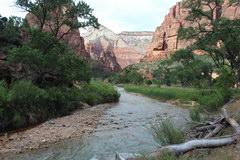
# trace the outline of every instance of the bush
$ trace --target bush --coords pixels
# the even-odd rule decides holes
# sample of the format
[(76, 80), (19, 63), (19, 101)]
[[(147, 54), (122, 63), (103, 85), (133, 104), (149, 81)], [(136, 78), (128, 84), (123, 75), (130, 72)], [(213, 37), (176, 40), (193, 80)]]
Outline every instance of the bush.
[(79, 91), (76, 87), (68, 88), (63, 86), (61, 87), (56, 87), (45, 90), (36, 86), (32, 82), (26, 81), (20, 81), (16, 82), (9, 86), (7, 86), (5, 82), (1, 80), (0, 85), (0, 130), (2, 131), (14, 129), (22, 127), (39, 123), (53, 117), (65, 115), (69, 114), (73, 110), (82, 106), (80, 102)]
[(105, 103), (118, 102), (119, 100), (120, 95), (117, 90), (116, 90), (112, 87), (101, 82), (93, 81), (92, 82), (83, 86), (80, 90), (81, 94), (80, 99), (84, 102), (89, 104), (90, 105), (97, 105), (95, 104)]
[(152, 85), (153, 82), (151, 80), (147, 80), (146, 83), (148, 85)]
[(232, 94), (230, 90), (220, 89), (216, 89), (204, 94), (206, 95), (199, 96), (197, 100), (200, 105), (207, 110), (211, 112), (216, 112), (220, 110), (223, 105), (229, 101), (232, 96)]
[(72, 111), (78, 108), (81, 108), (82, 105), (80, 101), (80, 90), (77, 88), (76, 87), (68, 88), (61, 86), (63, 87), (56, 87), (48, 89), (46, 97), (47, 97), (46, 102), (49, 109), (49, 112), (47, 112), (53, 114), (49, 116), (51, 116), (55, 115), (56, 116), (61, 116), (70, 114)]
[(173, 144), (179, 144), (184, 142), (185, 141), (185, 137), (183, 131), (181, 129), (174, 127), (173, 123), (172, 122), (168, 120), (163, 120), (165, 121), (161, 121), (158, 125), (152, 126), (151, 131), (153, 137), (155, 141), (161, 145), (162, 146)]
[(0, 106), (1, 110), (0, 121), (0, 130), (16, 128), (24, 126), (28, 124), (33, 124), (37, 121), (42, 118), (40, 113), (38, 112), (43, 110), (44, 105), (41, 104), (45, 101), (45, 91), (35, 86), (30, 82), (26, 81), (21, 81), (13, 83), (10, 87), (9, 85), (9, 87), (2, 82), (1, 85), (1, 90), (4, 90), (5, 97), (0, 96), (2, 97)]

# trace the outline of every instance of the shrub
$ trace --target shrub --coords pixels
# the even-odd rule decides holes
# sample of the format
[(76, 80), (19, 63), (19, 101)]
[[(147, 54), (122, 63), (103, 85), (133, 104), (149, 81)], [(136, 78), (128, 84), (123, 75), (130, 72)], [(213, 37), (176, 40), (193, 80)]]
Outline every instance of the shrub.
[[(0, 120), (1, 120), (0, 124), (0, 128), (1, 130), (22, 127), (26, 125), (33, 124), (42, 119), (42, 112), (45, 113), (45, 110), (43, 109), (44, 105), (42, 105), (45, 100), (45, 96), (46, 92), (44, 90), (37, 87), (32, 84), (31, 82), (27, 81), (20, 81), (14, 83), (10, 86), (9, 87), (5, 85), (1, 86), (2, 87), (0, 88), (5, 90), (5, 97), (0, 96), (2, 97), (4, 103), (0, 104), (1, 111)], [(1, 85), (3, 84), (2, 82)]]
[(211, 112), (215, 112), (220, 110), (223, 105), (227, 102), (228, 102), (231, 97), (231, 93), (227, 92), (223, 90), (217, 89), (214, 90), (210, 92), (205, 95), (201, 96), (198, 97), (198, 100), (197, 100), (200, 105), (207, 110)]
[(90, 82), (92, 83), (86, 84), (80, 89), (80, 95), (81, 93), (80, 99), (84, 102), (89, 104), (90, 105), (94, 105), (102, 103), (105, 103), (118, 102), (119, 100), (120, 95), (117, 90), (116, 90), (112, 87), (108, 85), (101, 82), (94, 81)]
[(152, 126), (151, 131), (153, 137), (156, 142), (163, 146), (171, 144), (179, 144), (184, 142), (185, 141), (185, 137), (183, 131), (181, 129), (174, 127), (173, 123), (171, 121), (167, 120), (162, 120), (158, 125)]
[(76, 87), (68, 88), (63, 86), (61, 87), (56, 87), (45, 90), (36, 86), (32, 82), (26, 81), (19, 81), (14, 83), (8, 87), (5, 82), (1, 81), (0, 84), (0, 129), (1, 131), (14, 129), (17, 128), (39, 123), (56, 116), (60, 116), (69, 114), (72, 111), (77, 108), (80, 108), (81, 106), (79, 94), (80, 90)]
[(146, 83), (148, 85), (152, 85), (152, 81), (151, 80), (147, 80)]
[(82, 104), (81, 105), (79, 93), (80, 91), (79, 89), (75, 87), (69, 88), (63, 86), (61, 87), (57, 87), (51, 88), (47, 90), (47, 96), (46, 102), (49, 107), (49, 113), (52, 115), (59, 115), (57, 116), (67, 115), (71, 113), (74, 109), (81, 108)]

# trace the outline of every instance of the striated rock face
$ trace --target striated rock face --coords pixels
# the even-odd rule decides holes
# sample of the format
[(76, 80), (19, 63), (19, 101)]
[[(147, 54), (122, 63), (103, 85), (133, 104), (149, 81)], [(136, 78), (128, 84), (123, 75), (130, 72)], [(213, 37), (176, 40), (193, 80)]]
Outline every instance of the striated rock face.
[(128, 45), (136, 50), (136, 51), (144, 53), (145, 51), (146, 53), (147, 46), (151, 43), (153, 35), (153, 32), (127, 32), (125, 31), (118, 34)]
[[(90, 55), (86, 52), (85, 47), (84, 40), (80, 35), (80, 33), (78, 29), (76, 29), (71, 31), (63, 37), (62, 42), (68, 44), (69, 48), (73, 50), (81, 57), (88, 59), (90, 59)], [(37, 22), (35, 16), (29, 13), (26, 15), (26, 19), (27, 19), (29, 24), (31, 28), (39, 28), (39, 25), (38, 27)], [(58, 37), (59, 37), (65, 33), (67, 33), (69, 29), (69, 27), (65, 25), (63, 25), (60, 29), (59, 34), (58, 32)], [(44, 31), (51, 33), (51, 28), (47, 25), (45, 25), (43, 29), (44, 29)], [(77, 22), (77, 18), (76, 16), (76, 20)]]
[[(153, 36), (153, 40), (151, 44), (148, 47), (146, 55), (141, 61), (153, 62), (162, 59), (170, 57), (173, 52), (179, 49), (180, 49), (184, 48), (192, 43), (192, 41), (179, 40), (177, 39), (178, 31), (181, 27), (185, 28), (190, 26), (194, 26), (193, 22), (186, 21), (185, 18), (188, 14), (188, 9), (181, 8), (180, 3), (179, 1), (176, 5), (171, 8), (168, 15), (166, 15), (164, 20), (161, 26), (157, 27)], [(225, 3), (222, 8), (221, 13), (223, 17), (232, 18), (240, 18), (240, 7), (228, 5), (229, 4)], [(225, 0), (226, 3), (227, 0)]]
[(87, 50), (90, 54), (92, 59), (98, 59), (100, 56), (102, 52), (107, 52), (112, 54), (110, 55), (115, 55), (116, 57), (117, 63), (123, 68), (131, 64), (137, 63), (144, 57), (145, 53), (144, 53), (147, 45), (151, 42), (152, 34), (151, 32), (123, 32), (119, 34), (116, 34), (112, 31), (103, 26), (101, 26), (98, 30), (93, 28), (89, 28), (87, 32), (83, 34), (83, 36), (86, 42), (84, 42), (88, 45)]

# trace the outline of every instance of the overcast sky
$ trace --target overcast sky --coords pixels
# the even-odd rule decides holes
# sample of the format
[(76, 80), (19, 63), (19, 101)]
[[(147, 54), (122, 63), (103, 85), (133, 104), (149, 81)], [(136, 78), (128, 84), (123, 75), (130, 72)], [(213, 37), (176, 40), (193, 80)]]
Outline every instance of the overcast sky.
[[(174, 4), (181, 0), (83, 0), (87, 3), (94, 9), (94, 15), (98, 18), (100, 23), (110, 29), (117, 33), (124, 31), (154, 31), (156, 27), (160, 25), (163, 20), (165, 15), (167, 14), (169, 10)], [(14, 15), (24, 17), (26, 13), (21, 12), (20, 10), (14, 7), (14, 0), (0, 0), (0, 15), (8, 17)]]

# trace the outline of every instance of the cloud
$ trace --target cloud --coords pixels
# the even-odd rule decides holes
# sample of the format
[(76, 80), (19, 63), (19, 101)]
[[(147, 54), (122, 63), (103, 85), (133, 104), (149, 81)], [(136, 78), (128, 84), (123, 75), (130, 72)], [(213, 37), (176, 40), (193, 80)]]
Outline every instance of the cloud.
[[(170, 7), (171, 7), (180, 0), (82, 0), (89, 4), (94, 10), (94, 15), (98, 18), (100, 23), (105, 26), (117, 33), (124, 31), (154, 31), (156, 27), (160, 25), (163, 21), (164, 17), (168, 12)], [(15, 0), (0, 0), (0, 13), (4, 16), (16, 15), (23, 17), (27, 14), (21, 12), (17, 9), (13, 7)], [(76, 0), (74, 1), (80, 1)]]
[(21, 10), (16, 7), (15, 6), (15, 1), (17, 0), (0, 0), (0, 14), (3, 16), (7, 17), (14, 16), (25, 17), (26, 13), (22, 12)]

